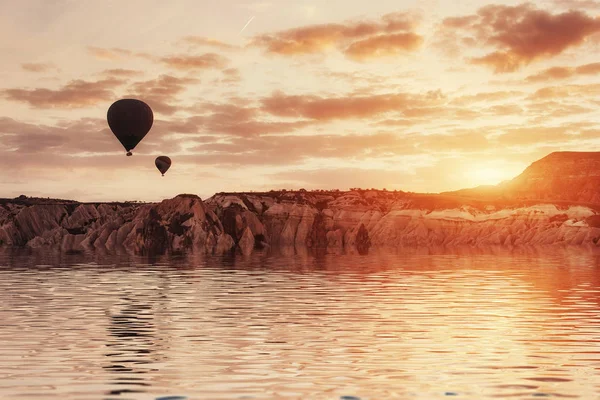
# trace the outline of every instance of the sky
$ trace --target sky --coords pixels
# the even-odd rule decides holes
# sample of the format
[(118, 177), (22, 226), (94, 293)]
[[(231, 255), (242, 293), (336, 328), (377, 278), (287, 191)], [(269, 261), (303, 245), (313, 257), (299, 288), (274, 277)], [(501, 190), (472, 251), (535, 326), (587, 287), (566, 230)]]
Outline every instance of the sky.
[[(217, 192), (310, 189), (371, 188), (420, 192), (439, 192), (500, 182), (518, 176), (528, 165), (554, 151), (600, 151), (600, 17), (600, 0), (489, 1), (310, 0), (218, 0), (118, 0), (0, 0), (0, 49), (3, 59), (0, 79), (0, 197), (35, 196), (92, 201), (132, 200), (157, 201), (190, 192), (206, 199)], [(109, 105), (121, 98), (137, 98), (149, 104), (155, 114), (153, 127), (129, 158), (105, 121)], [(172, 167), (162, 178), (153, 161), (159, 154), (171, 157)]]

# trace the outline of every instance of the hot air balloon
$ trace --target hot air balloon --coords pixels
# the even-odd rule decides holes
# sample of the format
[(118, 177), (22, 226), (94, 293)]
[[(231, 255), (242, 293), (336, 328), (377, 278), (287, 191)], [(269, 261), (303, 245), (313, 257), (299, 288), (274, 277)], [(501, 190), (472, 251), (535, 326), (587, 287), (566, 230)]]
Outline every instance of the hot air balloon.
[(144, 138), (151, 128), (153, 124), (153, 114), (152, 110), (147, 104), (140, 100), (134, 99), (121, 99), (112, 104), (108, 110), (107, 115), (108, 124), (113, 133), (124, 147), (127, 152), (127, 156), (132, 156), (131, 150)]
[(160, 156), (155, 159), (155, 164), (158, 169), (161, 173), (163, 177), (164, 175), (170, 167), (171, 165), (171, 160), (169, 157), (165, 156)]

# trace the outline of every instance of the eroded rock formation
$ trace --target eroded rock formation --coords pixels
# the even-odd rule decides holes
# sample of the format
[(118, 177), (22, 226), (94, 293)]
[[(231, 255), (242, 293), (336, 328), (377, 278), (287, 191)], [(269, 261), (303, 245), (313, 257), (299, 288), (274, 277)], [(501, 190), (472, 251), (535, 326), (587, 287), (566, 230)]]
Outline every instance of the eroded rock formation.
[(180, 195), (157, 204), (132, 204), (118, 205), (96, 204), (46, 204), (24, 205), (2, 204), (3, 212), (0, 217), (0, 241), (6, 245), (37, 247), (59, 247), (65, 251), (78, 251), (95, 249), (113, 251), (119, 250), (130, 251), (141, 254), (161, 254), (169, 252), (196, 250), (218, 253), (232, 250), (233, 240), (224, 231), (220, 220), (206, 208), (201, 199), (194, 195)]
[(217, 194), (205, 201), (194, 195), (180, 195), (156, 204), (123, 203), (85, 204), (69, 201), (31, 201), (22, 198), (0, 201), (0, 243), (4, 245), (59, 248), (64, 251), (100, 250), (154, 254), (193, 251), (221, 254), (235, 249), (244, 254), (269, 246), (337, 250), (352, 249), (364, 255), (373, 247), (442, 246), (510, 246), (555, 244), (600, 246), (600, 168), (599, 153), (556, 153), (535, 163), (513, 181), (492, 188), (467, 190), (437, 195), (369, 190), (335, 191), (313, 191)]

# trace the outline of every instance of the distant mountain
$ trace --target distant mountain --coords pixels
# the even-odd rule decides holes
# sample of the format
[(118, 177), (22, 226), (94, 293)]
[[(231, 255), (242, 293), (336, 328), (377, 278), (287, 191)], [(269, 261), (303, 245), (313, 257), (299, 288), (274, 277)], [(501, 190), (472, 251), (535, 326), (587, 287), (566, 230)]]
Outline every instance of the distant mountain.
[(381, 190), (279, 191), (244, 193), (219, 193), (204, 201), (194, 195), (182, 195), (156, 203), (81, 203), (71, 201), (21, 197), (0, 200), (0, 245), (36, 248), (54, 248), (63, 251), (98, 251), (156, 254), (190, 251), (218, 254), (233, 251), (249, 254), (256, 249), (274, 247), (291, 249), (318, 248), (336, 252), (343, 251), (366, 253), (373, 247), (423, 247), (567, 245), (600, 247), (600, 153), (558, 152), (535, 162), (516, 178), (495, 186), (485, 186), (437, 194), (423, 194)]
[(510, 196), (518, 198), (552, 200), (600, 204), (600, 152), (555, 152), (531, 164), (523, 173), (504, 185), (504, 189)]
[(494, 186), (483, 186), (443, 193), (443, 194), (477, 198), (516, 200), (532, 200), (566, 202), (581, 204), (600, 204), (600, 152), (554, 152), (533, 163), (522, 173), (513, 179)]

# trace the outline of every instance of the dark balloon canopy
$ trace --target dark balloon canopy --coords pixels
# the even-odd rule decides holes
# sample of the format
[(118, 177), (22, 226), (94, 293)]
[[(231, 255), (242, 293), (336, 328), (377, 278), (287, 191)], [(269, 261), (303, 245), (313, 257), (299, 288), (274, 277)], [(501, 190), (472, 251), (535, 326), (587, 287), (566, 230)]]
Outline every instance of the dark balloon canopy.
[(131, 151), (146, 135), (150, 130), (153, 124), (153, 114), (152, 110), (145, 102), (135, 99), (121, 99), (112, 104), (108, 110), (107, 115), (108, 125), (114, 134), (124, 147), (128, 156), (132, 155)]
[(169, 157), (165, 156), (160, 156), (156, 158), (155, 163), (155, 164), (157, 168), (161, 173), (163, 177), (164, 175), (170, 167), (171, 165), (171, 160)]

